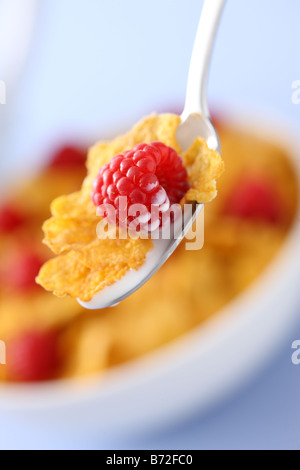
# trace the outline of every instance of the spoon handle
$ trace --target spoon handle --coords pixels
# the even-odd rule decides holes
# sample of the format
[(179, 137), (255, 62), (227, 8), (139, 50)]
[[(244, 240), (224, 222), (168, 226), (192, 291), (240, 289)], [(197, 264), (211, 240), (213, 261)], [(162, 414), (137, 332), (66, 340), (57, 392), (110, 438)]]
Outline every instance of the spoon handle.
[(205, 0), (201, 16), (195, 41), (190, 65), (187, 88), (185, 106), (182, 116), (182, 121), (191, 114), (196, 113), (202, 114), (205, 117), (209, 117), (207, 101), (207, 81), (210, 62), (214, 41), (219, 23), (226, 1), (227, 0)]

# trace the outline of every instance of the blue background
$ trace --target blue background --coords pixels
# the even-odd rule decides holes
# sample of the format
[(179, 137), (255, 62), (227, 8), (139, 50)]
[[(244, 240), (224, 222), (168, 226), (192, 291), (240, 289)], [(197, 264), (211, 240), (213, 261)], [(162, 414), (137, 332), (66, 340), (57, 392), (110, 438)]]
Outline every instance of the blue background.
[[(43, 0), (40, 4), (39, 17), (27, 66), (14, 94), (7, 97), (12, 104), (12, 125), (6, 158), (25, 166), (28, 161), (40, 162), (40, 156), (51, 143), (68, 138), (89, 141), (125, 130), (146, 112), (165, 110), (180, 110), (183, 104), (188, 67), (202, 2), (198, 0), (154, 0), (147, 2), (132, 0)], [(103, 435), (84, 435), (63, 436), (58, 432), (54, 435), (33, 428), (31, 424), (2, 420), (0, 424), (0, 448), (20, 448), (187, 449), (300, 448), (300, 368), (291, 364), (291, 343), (300, 337), (300, 322), (280, 351), (274, 351), (273, 363), (246, 388), (241, 390), (230, 399), (205, 415), (199, 415), (196, 410), (193, 418), (170, 429), (164, 429), (154, 435), (130, 436), (125, 439), (107, 441)], [(300, 123), (300, 107), (292, 104), (292, 82), (300, 79), (300, 0), (229, 0), (218, 35), (211, 71), (209, 95), (212, 108), (225, 110), (234, 107), (265, 110)]]

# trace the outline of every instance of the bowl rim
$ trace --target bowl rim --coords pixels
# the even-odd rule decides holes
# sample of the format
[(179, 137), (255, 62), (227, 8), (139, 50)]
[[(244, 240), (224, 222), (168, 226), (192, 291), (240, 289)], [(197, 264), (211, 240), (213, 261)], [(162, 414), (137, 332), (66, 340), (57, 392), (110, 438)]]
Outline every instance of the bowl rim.
[(264, 110), (260, 111), (256, 108), (242, 111), (238, 108), (231, 108), (231, 112), (221, 113), (227, 123), (239, 129), (271, 141), (286, 149), (290, 155), (299, 184), (297, 216), (285, 240), (277, 254), (252, 284), (221, 309), (204, 322), (170, 342), (138, 358), (106, 370), (105, 374), (95, 373), (85, 378), (79, 377), (58, 379), (47, 382), (30, 384), (18, 384), (4, 383), (0, 385), (0, 410), (8, 411), (48, 409), (55, 407), (76, 404), (87, 401), (96, 394), (100, 399), (113, 393), (117, 386), (119, 396), (124, 390), (133, 389), (138, 384), (151, 382), (161, 376), (168, 370), (176, 369), (178, 362), (182, 365), (189, 362), (196, 350), (201, 354), (220, 342), (222, 336), (230, 331), (241, 327), (241, 319), (240, 310), (246, 305), (255, 305), (268, 288), (280, 277), (282, 271), (290, 267), (295, 275), (300, 274), (300, 266), (293, 262), (295, 258), (295, 253), (300, 253), (299, 241), (300, 229), (300, 144), (299, 131), (294, 120), (281, 116), (270, 115)]

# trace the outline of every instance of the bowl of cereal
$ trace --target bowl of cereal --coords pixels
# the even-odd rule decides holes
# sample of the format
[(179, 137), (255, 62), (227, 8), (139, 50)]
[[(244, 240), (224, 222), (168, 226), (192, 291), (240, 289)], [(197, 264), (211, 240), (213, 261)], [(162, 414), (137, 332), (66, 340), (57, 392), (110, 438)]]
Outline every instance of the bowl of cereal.
[(219, 196), (205, 208), (205, 245), (201, 251), (187, 251), (180, 246), (159, 272), (136, 293), (112, 309), (85, 311), (74, 299), (56, 297), (35, 284), (34, 280), (40, 267), (52, 254), (42, 244), (41, 224), (49, 215), (49, 204), (56, 196), (78, 190), (85, 173), (85, 151), (70, 145), (55, 153), (50, 164), (37, 176), (17, 189), (1, 203), (0, 218), (1, 281), (0, 290), (0, 338), (6, 346), (7, 365), (0, 365), (0, 413), (9, 413), (70, 430), (80, 424), (81, 429), (101, 429), (108, 433), (150, 428), (208, 408), (246, 381), (264, 365), (290, 330), (295, 319), (298, 296), (299, 262), (299, 166), (300, 146), (289, 126), (275, 124), (272, 120), (242, 119), (238, 113), (239, 119), (225, 118), (216, 120), (226, 171), (219, 181)]

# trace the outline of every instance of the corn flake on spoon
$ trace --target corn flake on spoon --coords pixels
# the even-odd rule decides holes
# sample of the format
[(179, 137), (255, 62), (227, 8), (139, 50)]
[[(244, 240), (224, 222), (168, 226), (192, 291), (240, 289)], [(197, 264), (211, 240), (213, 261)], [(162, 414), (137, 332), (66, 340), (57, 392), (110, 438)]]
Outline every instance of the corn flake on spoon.
[[(178, 142), (183, 151), (187, 150), (192, 144), (196, 138), (200, 136), (206, 140), (209, 148), (220, 151), (219, 139), (209, 117), (206, 92), (209, 67), (215, 37), (220, 19), (226, 0), (205, 0), (199, 24), (194, 46), (189, 73), (185, 106), (181, 118), (181, 123), (178, 128), (176, 136)], [(192, 204), (189, 211), (184, 212), (183, 220), (175, 222), (171, 239), (166, 239), (153, 240), (154, 248), (148, 254), (144, 265), (136, 271), (131, 270), (120, 280), (114, 284), (105, 288), (100, 292), (89, 302), (78, 301), (82, 306), (88, 309), (99, 309), (114, 306), (132, 294), (146, 283), (168, 259), (182, 241), (186, 237), (203, 208), (203, 204)]]

